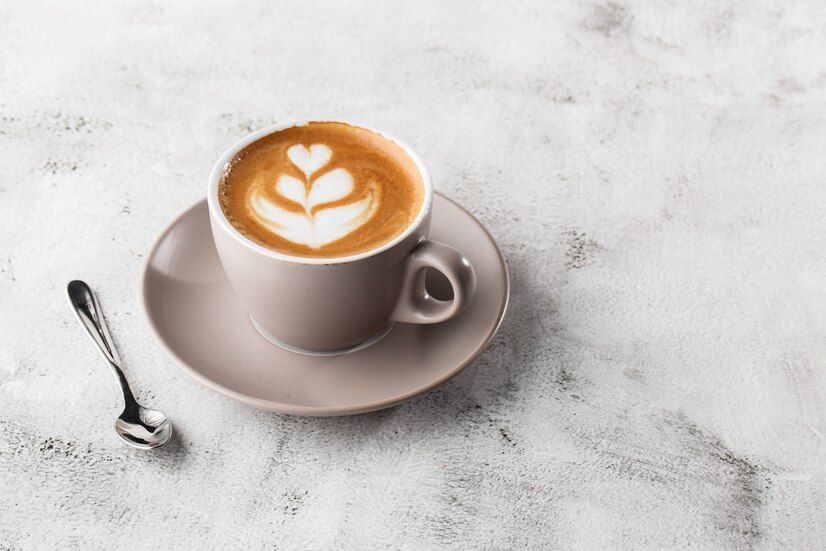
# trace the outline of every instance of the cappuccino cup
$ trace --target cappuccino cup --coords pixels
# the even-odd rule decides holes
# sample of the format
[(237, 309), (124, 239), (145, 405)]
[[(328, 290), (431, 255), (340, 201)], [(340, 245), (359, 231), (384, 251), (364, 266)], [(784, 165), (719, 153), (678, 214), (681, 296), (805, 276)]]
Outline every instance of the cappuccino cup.
[[(427, 239), (432, 213), (433, 190), (429, 172), (419, 156), (405, 143), (381, 131), (337, 121), (309, 121), (280, 124), (261, 129), (237, 142), (218, 160), (209, 178), (208, 201), (211, 227), (217, 252), (230, 283), (256, 330), (270, 342), (292, 351), (318, 355), (338, 354), (356, 350), (378, 341), (396, 323), (437, 324), (457, 316), (472, 300), (476, 287), (476, 275), (470, 262), (461, 252), (445, 244)], [(452, 288), (453, 299), (444, 301), (431, 296), (425, 287), (426, 269), (441, 271)]]

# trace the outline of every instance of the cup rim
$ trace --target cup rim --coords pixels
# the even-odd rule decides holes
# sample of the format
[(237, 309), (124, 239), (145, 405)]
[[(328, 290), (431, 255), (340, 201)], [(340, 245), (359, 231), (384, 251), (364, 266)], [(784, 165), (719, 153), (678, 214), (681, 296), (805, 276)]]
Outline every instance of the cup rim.
[[(210, 176), (207, 197), (208, 209), (223, 230), (243, 245), (255, 252), (276, 259), (296, 264), (317, 265), (343, 264), (357, 261), (377, 255), (393, 247), (404, 240), (415, 231), (426, 217), (431, 208), (433, 191), (430, 174), (424, 162), (411, 147), (393, 135), (369, 126), (347, 121), (328, 119), (308, 119), (306, 120), (291, 120), (264, 127), (244, 137), (228, 148), (215, 164)], [(242, 234), (229, 222), (218, 201), (218, 191), (221, 178), (228, 164), (237, 153), (250, 144), (268, 135), (294, 127), (323, 122), (343, 124), (372, 132), (395, 143), (414, 163), (421, 177), (424, 190), (424, 195), (420, 209), (416, 217), (404, 231), (391, 240), (376, 248), (358, 254), (336, 257), (305, 257), (281, 253), (267, 248), (254, 242)]]

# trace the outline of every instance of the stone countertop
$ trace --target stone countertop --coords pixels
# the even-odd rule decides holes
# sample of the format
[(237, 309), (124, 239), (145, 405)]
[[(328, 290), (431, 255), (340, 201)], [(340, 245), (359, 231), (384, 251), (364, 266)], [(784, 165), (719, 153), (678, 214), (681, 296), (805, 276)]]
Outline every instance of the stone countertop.
[[(479, 2), (167, 3), (4, 3), (0, 13), (0, 549), (366, 549), (823, 548), (826, 544), (826, 59), (826, 7), (816, 2)], [(137, 307), (137, 282), (145, 254), (161, 228), (204, 195), (206, 177), (219, 154), (246, 133), (284, 118), (332, 117), (363, 121), (403, 137), (428, 161), (438, 189), (468, 207), (498, 239), (510, 266), (513, 293), (506, 321), (491, 347), (458, 378), (425, 396), (385, 412), (335, 419), (278, 416), (244, 407), (191, 381), (155, 345)], [(149, 454), (125, 448), (111, 428), (121, 404), (114, 383), (71, 315), (63, 294), (67, 280), (85, 278), (99, 293), (139, 398), (169, 414), (178, 433), (171, 445)]]

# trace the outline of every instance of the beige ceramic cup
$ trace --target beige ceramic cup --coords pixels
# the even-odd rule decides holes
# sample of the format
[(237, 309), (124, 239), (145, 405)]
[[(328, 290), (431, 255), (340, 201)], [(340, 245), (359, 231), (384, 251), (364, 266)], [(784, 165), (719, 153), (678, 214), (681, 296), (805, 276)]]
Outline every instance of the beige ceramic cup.
[[(265, 128), (246, 137), (231, 147), (216, 163), (209, 180), (208, 203), (212, 230), (217, 251), (228, 278), (257, 331), (271, 342), (292, 351), (316, 355), (338, 354), (360, 349), (377, 341), (388, 332), (395, 322), (426, 324), (442, 322), (457, 316), (471, 301), (476, 288), (476, 275), (469, 261), (462, 253), (445, 244), (427, 239), (431, 217), (433, 189), (429, 172), (419, 157), (406, 144), (382, 132), (364, 127), (394, 142), (415, 162), (424, 186), (424, 198), (421, 209), (414, 221), (405, 231), (388, 243), (365, 253), (340, 258), (305, 258), (278, 253), (252, 242), (234, 228), (223, 213), (218, 200), (219, 182), (230, 160), (247, 145), (265, 136), (303, 123), (290, 122)], [(446, 277), (452, 287), (453, 299), (448, 301), (439, 300), (429, 295), (424, 284), (425, 268), (434, 268)]]

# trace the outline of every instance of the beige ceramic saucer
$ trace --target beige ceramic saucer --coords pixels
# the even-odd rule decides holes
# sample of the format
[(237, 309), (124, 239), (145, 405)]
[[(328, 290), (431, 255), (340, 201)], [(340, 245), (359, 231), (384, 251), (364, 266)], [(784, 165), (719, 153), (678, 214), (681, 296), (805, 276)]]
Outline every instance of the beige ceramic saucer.
[[(343, 415), (361, 413), (390, 407), (428, 391), (455, 376), (487, 346), (502, 321), (508, 300), (509, 284), (506, 265), (493, 239), (472, 215), (453, 202), (436, 193), (430, 238), (455, 246), (469, 258), (478, 276), (478, 291), (468, 309), (450, 321), (433, 325), (396, 324), (384, 338), (363, 350), (339, 356), (318, 357), (295, 354), (271, 344), (255, 331), (226, 279), (213, 244), (205, 199), (187, 210), (162, 233), (149, 253), (141, 280), (141, 303), (150, 327), (162, 348), (183, 370), (208, 387), (247, 404), (281, 413), (303, 415)], [(429, 278), (428, 287), (437, 298), (445, 298), (445, 287), (436, 276)]]

